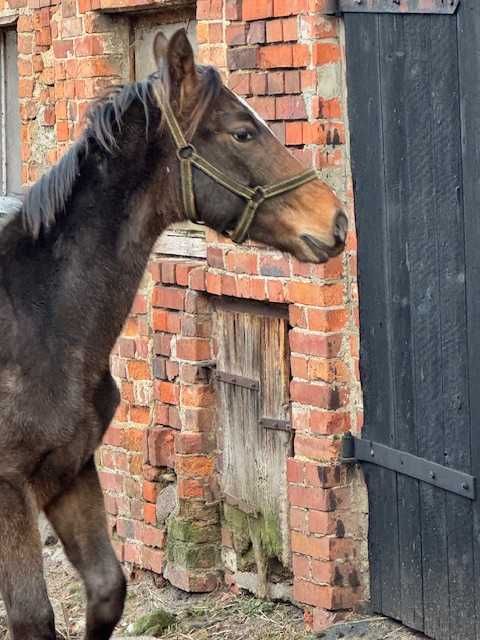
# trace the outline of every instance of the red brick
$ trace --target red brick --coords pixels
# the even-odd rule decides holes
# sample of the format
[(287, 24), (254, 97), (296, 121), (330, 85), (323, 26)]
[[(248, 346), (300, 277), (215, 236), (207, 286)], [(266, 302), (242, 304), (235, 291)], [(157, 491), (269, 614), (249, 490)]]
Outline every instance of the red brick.
[(161, 576), (165, 567), (165, 552), (157, 549), (145, 548), (142, 551), (142, 563), (144, 568), (153, 572)]
[(207, 292), (218, 295), (221, 294), (221, 277), (218, 273), (207, 272), (206, 277), (206, 288)]
[(335, 512), (326, 512), (311, 510), (308, 513), (308, 531), (311, 533), (315, 533), (325, 535), (330, 535), (336, 533), (337, 529), (337, 520), (335, 516)]
[(302, 356), (292, 355), (290, 360), (291, 368), (291, 373), (293, 377), (297, 378), (308, 379), (308, 362), (307, 358)]
[(292, 352), (310, 355), (315, 355), (330, 358), (337, 356), (341, 348), (343, 338), (343, 334), (332, 334), (326, 335), (313, 333), (299, 329), (293, 329), (289, 335), (289, 339)]
[(208, 456), (194, 455), (189, 456), (185, 455), (177, 455), (176, 460), (176, 468), (177, 474), (186, 477), (203, 477), (210, 476), (214, 469), (214, 460)]
[(175, 464), (174, 443), (175, 433), (172, 429), (164, 428), (156, 428), (149, 431), (148, 436), (148, 454), (149, 464), (156, 467), (165, 467), (174, 468)]
[(283, 41), (296, 41), (298, 37), (298, 19), (295, 17), (286, 19), (282, 20), (283, 32)]
[(316, 487), (306, 487), (290, 485), (288, 491), (289, 499), (291, 506), (299, 507), (321, 511), (332, 511), (335, 507), (335, 503), (330, 489), (325, 489), (323, 490)]
[(250, 69), (255, 69), (258, 63), (259, 47), (257, 46), (242, 46), (227, 50), (227, 59), (228, 67), (230, 71)]
[(316, 437), (301, 433), (297, 433), (295, 439), (295, 451), (296, 455), (314, 460), (323, 461), (335, 460), (339, 457), (341, 446), (341, 440), (333, 440), (327, 437)]
[(165, 530), (156, 528), (156, 527), (146, 525), (142, 528), (141, 535), (141, 540), (145, 545), (153, 547), (162, 548), (165, 546), (166, 539)]
[(268, 77), (266, 73), (255, 73), (250, 75), (251, 93), (255, 95), (265, 95), (267, 92), (267, 79)]
[(183, 432), (178, 435), (176, 441), (176, 453), (187, 454), (191, 454), (208, 453), (212, 448), (212, 440), (208, 438), (207, 434), (187, 432)]
[(225, 0), (225, 16), (227, 20), (242, 20), (242, 0)]
[(314, 433), (326, 435), (344, 433), (349, 428), (349, 422), (347, 414), (340, 412), (333, 413), (314, 409), (313, 408), (310, 414), (309, 425), (310, 430)]
[(144, 505), (144, 519), (145, 523), (155, 525), (157, 521), (156, 516), (156, 506), (157, 505), (148, 503)]
[(268, 94), (272, 95), (284, 94), (284, 76), (283, 72), (273, 72), (268, 75)]
[(304, 97), (300, 95), (299, 96), (293, 95), (288, 95), (276, 98), (276, 118), (279, 119), (292, 120), (305, 119), (307, 116)]
[(215, 394), (213, 389), (208, 385), (196, 385), (186, 386), (182, 385), (181, 398), (181, 405), (183, 406), (203, 408), (212, 406), (215, 400)]
[[(254, 274), (258, 273), (258, 256), (254, 253), (249, 253), (239, 252), (238, 250), (234, 250), (227, 253), (225, 261), (227, 270), (235, 273), (248, 274)], [(255, 103), (259, 106), (261, 98), (256, 98)]]
[(216, 19), (221, 19), (223, 16), (223, 0), (197, 0), (197, 20), (205, 19), (209, 20)]
[(179, 498), (183, 499), (187, 499), (204, 498), (205, 492), (203, 481), (201, 481), (194, 479), (182, 479), (184, 478), (178, 480), (178, 494)]
[(263, 47), (260, 51), (260, 66), (266, 69), (292, 66), (293, 60), (293, 51), (291, 45), (272, 45)]
[(271, 17), (273, 14), (273, 0), (243, 0), (243, 10), (242, 14), (243, 20), (249, 21), (267, 18)]
[(130, 420), (134, 423), (146, 425), (150, 424), (150, 411), (149, 407), (132, 406), (130, 409)]
[(285, 83), (285, 93), (291, 94), (292, 93), (300, 93), (301, 89), (300, 78), (300, 72), (295, 70), (290, 71), (285, 71), (284, 77)]
[(274, 16), (287, 16), (299, 14), (307, 11), (308, 7), (308, 0), (274, 0)]
[(311, 560), (305, 556), (296, 554), (293, 554), (292, 561), (293, 574), (296, 579), (300, 578), (307, 579), (311, 579)]
[(177, 341), (177, 348), (176, 352), (177, 358), (184, 360), (198, 361), (209, 360), (211, 356), (210, 341), (206, 339), (196, 338), (179, 338)]
[(333, 590), (331, 586), (319, 585), (313, 583), (305, 580), (294, 580), (294, 598), (299, 602), (326, 609), (331, 609), (333, 605)]
[(296, 507), (291, 507), (290, 512), (290, 526), (292, 530), (300, 531), (306, 533), (307, 531), (307, 519), (309, 511)]
[(154, 383), (155, 387), (155, 393), (156, 397), (166, 404), (170, 404), (174, 405), (178, 404), (179, 392), (179, 387), (177, 384), (170, 382), (160, 381)]
[(301, 145), (303, 141), (302, 132), (303, 126), (302, 128), (303, 122), (286, 122), (286, 145)]
[(85, 56), (92, 56), (99, 55), (103, 54), (104, 50), (104, 44), (102, 39), (97, 36), (89, 35), (80, 38), (76, 38), (74, 47), (75, 55), (80, 57)]
[(341, 59), (341, 50), (339, 45), (337, 44), (325, 42), (319, 42), (314, 45), (313, 50), (313, 65), (320, 65), (332, 63), (337, 62)]
[(347, 390), (342, 387), (338, 388), (325, 384), (308, 382), (304, 382), (297, 380), (293, 380), (290, 385), (291, 399), (302, 404), (310, 405), (327, 409), (337, 409), (345, 405), (348, 400)]
[(142, 361), (136, 360), (132, 360), (127, 363), (127, 372), (129, 379), (138, 380), (147, 380), (151, 378), (150, 369), (147, 363)]
[(175, 287), (168, 287), (156, 286), (153, 292), (152, 303), (154, 306), (180, 310), (184, 310), (185, 298), (185, 290)]
[(261, 44), (265, 43), (266, 35), (266, 26), (265, 21), (256, 21), (249, 24), (247, 36), (247, 44)]
[(282, 19), (278, 19), (276, 20), (271, 20), (266, 23), (266, 36), (267, 42), (281, 42), (283, 39)]
[(343, 301), (343, 284), (323, 285), (319, 285), (314, 283), (289, 281), (287, 284), (287, 294), (291, 302), (294, 302), (307, 305), (322, 306), (333, 306), (340, 305)]
[(146, 501), (152, 503), (156, 503), (158, 493), (159, 483), (144, 481), (143, 486), (143, 496)]

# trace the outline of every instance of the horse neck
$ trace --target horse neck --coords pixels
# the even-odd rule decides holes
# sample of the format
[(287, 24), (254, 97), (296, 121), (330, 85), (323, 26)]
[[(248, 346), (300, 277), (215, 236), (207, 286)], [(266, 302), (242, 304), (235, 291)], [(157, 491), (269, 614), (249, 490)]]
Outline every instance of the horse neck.
[[(143, 139), (143, 150), (132, 144), (131, 153), (117, 154), (107, 159), (99, 166), (93, 157), (89, 162), (75, 189), (62, 224), (62, 229), (51, 246), (52, 268), (55, 269), (55, 255), (60, 255), (62, 267), (55, 276), (56, 290), (50, 290), (57, 325), (76, 335), (75, 342), (85, 342), (84, 347), (95, 351), (102, 360), (108, 356), (128, 315), (155, 241), (159, 235), (172, 220), (167, 211), (175, 210), (171, 203), (171, 179), (160, 158), (153, 166)], [(77, 318), (77, 327), (71, 326), (72, 319)], [(165, 212), (162, 216), (159, 209)]]

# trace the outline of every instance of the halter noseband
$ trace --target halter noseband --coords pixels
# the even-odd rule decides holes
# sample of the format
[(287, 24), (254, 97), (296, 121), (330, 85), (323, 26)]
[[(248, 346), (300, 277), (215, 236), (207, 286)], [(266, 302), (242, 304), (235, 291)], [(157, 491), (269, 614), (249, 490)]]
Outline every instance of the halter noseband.
[(197, 214), (193, 181), (192, 165), (229, 191), (246, 200), (246, 206), (235, 228), (230, 237), (234, 242), (240, 244), (244, 242), (259, 206), (266, 200), (293, 190), (317, 178), (317, 171), (313, 169), (307, 170), (298, 175), (268, 186), (259, 186), (252, 188), (225, 174), (197, 153), (194, 145), (188, 143), (168, 101), (162, 99), (155, 87), (156, 97), (162, 109), (165, 122), (175, 144), (180, 165), (182, 200), (185, 213), (189, 220), (198, 224), (203, 224)]

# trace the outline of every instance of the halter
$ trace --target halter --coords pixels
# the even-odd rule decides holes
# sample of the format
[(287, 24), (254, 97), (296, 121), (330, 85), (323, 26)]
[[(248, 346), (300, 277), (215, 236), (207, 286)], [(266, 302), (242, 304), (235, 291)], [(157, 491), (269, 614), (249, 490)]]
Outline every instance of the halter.
[(185, 213), (189, 220), (198, 224), (205, 224), (199, 218), (196, 210), (192, 166), (201, 171), (217, 183), (236, 195), (246, 200), (246, 205), (235, 228), (230, 237), (234, 242), (240, 244), (244, 242), (259, 206), (266, 200), (296, 189), (319, 177), (315, 169), (307, 170), (300, 174), (268, 186), (257, 186), (253, 188), (243, 184), (224, 173), (198, 154), (193, 144), (188, 143), (168, 101), (162, 99), (155, 87), (155, 93), (163, 112), (165, 122), (175, 144), (180, 165), (182, 200)]

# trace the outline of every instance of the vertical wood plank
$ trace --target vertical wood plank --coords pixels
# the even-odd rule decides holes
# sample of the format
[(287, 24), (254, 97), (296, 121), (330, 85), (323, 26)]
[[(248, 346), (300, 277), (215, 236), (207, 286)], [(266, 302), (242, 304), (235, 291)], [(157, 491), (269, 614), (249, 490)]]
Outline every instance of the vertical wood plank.
[[(389, 333), (390, 323), (387, 301), (391, 298), (388, 268), (388, 247), (385, 241), (386, 229), (383, 142), (379, 56), (379, 17), (375, 15), (347, 14), (345, 20), (347, 35), (347, 74), (349, 90), (349, 115), (352, 139), (352, 170), (355, 187), (359, 254), (359, 273), (361, 332), (361, 374), (364, 393), (366, 432), (365, 436), (394, 447), (393, 396), (390, 354), (392, 337)], [(371, 565), (371, 595), (373, 609), (396, 618), (401, 617), (401, 603), (396, 474), (381, 468), (367, 465), (365, 469), (369, 493), (369, 542)]]
[[(438, 279), (440, 310), (442, 363), (437, 380), (442, 408), (445, 433), (445, 446), (444, 465), (470, 473), (470, 429), (468, 403), (467, 350), (465, 280), (464, 214), (460, 188), (462, 176), (461, 141), (458, 133), (460, 128), (459, 80), (456, 18), (435, 15), (430, 22), (432, 46), (431, 75), (433, 118), (433, 161), (435, 185), (435, 220), (438, 242)], [(450, 639), (462, 638), (475, 640), (475, 598), (473, 560), (472, 504), (469, 500), (447, 493), (446, 498), (450, 623)]]
[[(480, 334), (479, 329), (480, 307), (480, 218), (478, 214), (480, 206), (480, 121), (480, 8), (478, 0), (463, 0), (458, 11), (458, 44), (461, 121), (461, 133), (463, 168), (463, 200), (465, 216), (464, 220), (465, 234), (467, 328), (468, 336), (468, 370), (472, 473), (477, 479), (477, 490), (480, 476)], [(480, 640), (480, 501), (478, 497), (472, 506), (473, 512), (474, 571), (476, 638)]]
[[(388, 221), (387, 236), (384, 241), (389, 245), (389, 270), (391, 286), (391, 298), (385, 302), (390, 306), (390, 320), (394, 337), (392, 344), (392, 364), (394, 392), (396, 448), (417, 455), (417, 440), (414, 418), (414, 402), (415, 386), (412, 362), (413, 345), (411, 319), (411, 295), (408, 248), (410, 239), (409, 199), (410, 195), (410, 153), (418, 154), (419, 148), (409, 149), (409, 145), (417, 143), (416, 137), (409, 141), (407, 132), (411, 129), (410, 110), (415, 101), (420, 79), (411, 58), (412, 54), (419, 43), (410, 21), (402, 16), (381, 16), (380, 21), (380, 39), (385, 186), (386, 198), (386, 213)], [(397, 478), (401, 601), (401, 619), (407, 626), (423, 631), (423, 597), (421, 532), (419, 527), (420, 517), (420, 494), (418, 481), (399, 474)]]

